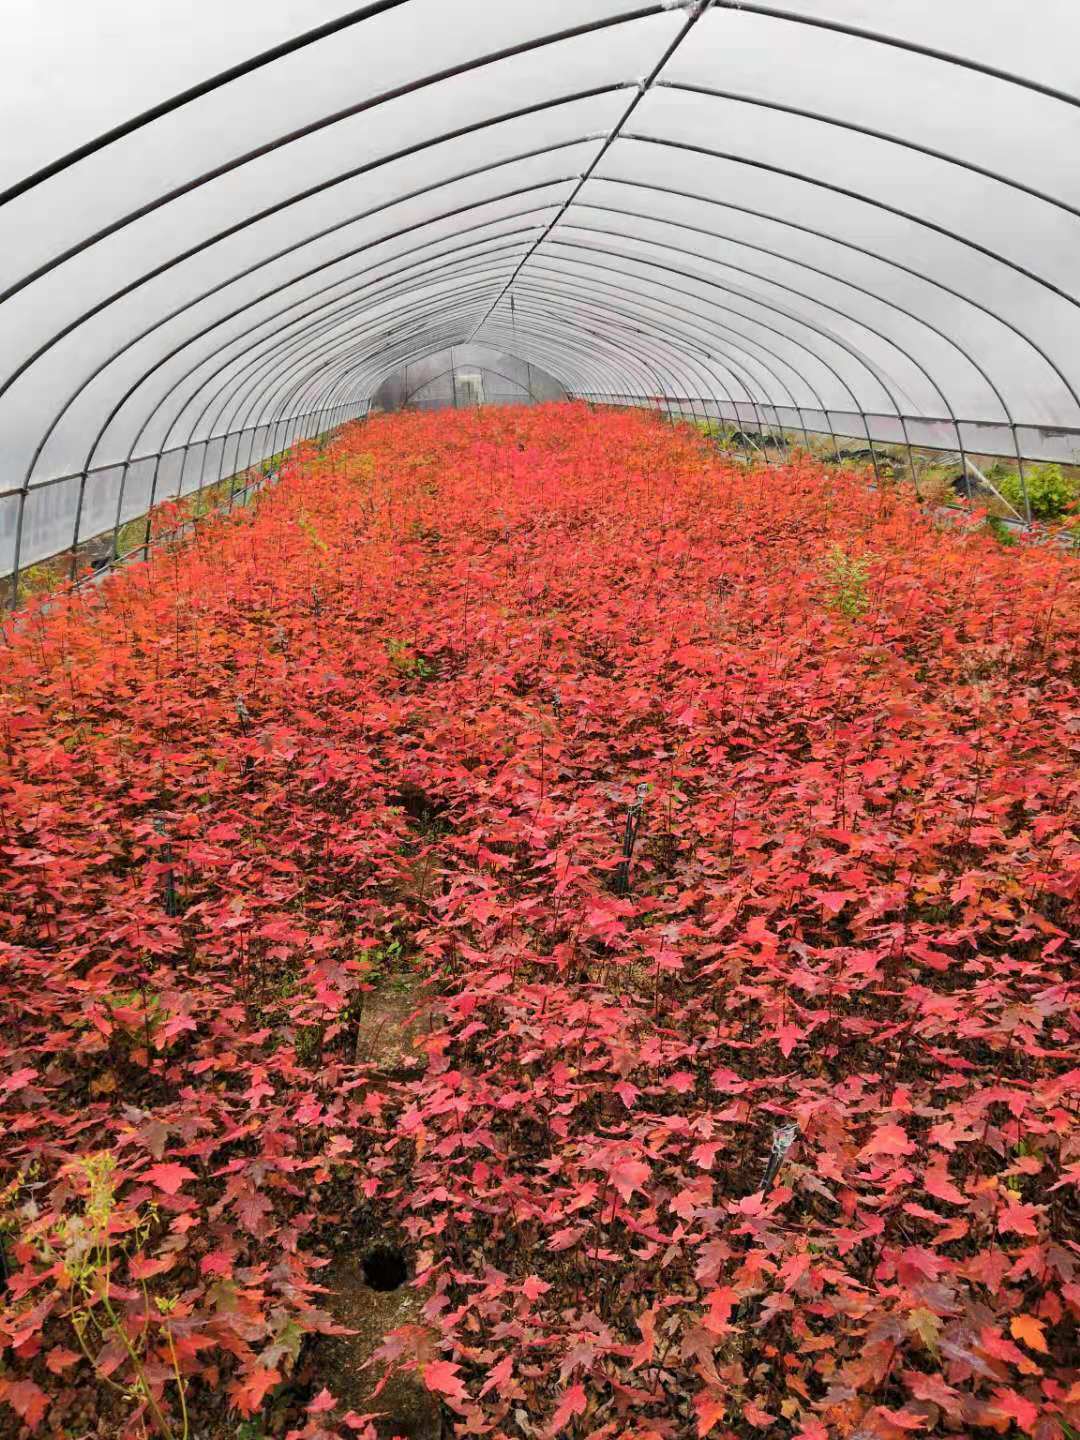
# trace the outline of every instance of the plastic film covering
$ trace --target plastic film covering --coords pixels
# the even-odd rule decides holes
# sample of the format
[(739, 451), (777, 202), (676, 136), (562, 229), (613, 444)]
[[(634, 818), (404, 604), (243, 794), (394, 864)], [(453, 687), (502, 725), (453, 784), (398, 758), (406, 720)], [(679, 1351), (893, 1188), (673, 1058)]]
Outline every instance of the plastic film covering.
[[(543, 373), (559, 391), (764, 429), (1073, 462), (1080, 456), (1080, 15), (1074, 0), (1030, 0), (1018, 26), (978, 0), (710, 0), (689, 4), (619, 0), (375, 0), (358, 8), (323, 0), (248, 0), (151, 7), (132, 0), (7, 0), (0, 174), (0, 572), (9, 574), (95, 536), (119, 531), (164, 498), (198, 492), (367, 410), (384, 381), (474, 344)], [(436, 374), (421, 404), (445, 400)]]
[(544, 371), (514, 356), (480, 344), (452, 347), (403, 366), (393, 375), (384, 380), (372, 400), (372, 410), (466, 408), (477, 404), (526, 404), (567, 399), (566, 392), (560, 384)]

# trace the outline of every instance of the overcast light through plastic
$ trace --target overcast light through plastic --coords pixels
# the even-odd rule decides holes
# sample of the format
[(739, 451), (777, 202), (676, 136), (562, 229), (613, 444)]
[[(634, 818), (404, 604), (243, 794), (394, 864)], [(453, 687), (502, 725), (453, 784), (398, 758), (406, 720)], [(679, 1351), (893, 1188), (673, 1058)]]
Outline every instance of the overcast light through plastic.
[(542, 369), (569, 392), (800, 430), (1046, 458), (1080, 459), (1080, 7), (1072, 0), (1028, 0), (1021, 25), (996, 20), (982, 0), (719, 0), (693, 5), (605, 0), (377, 0), (357, 9), (323, 0), (192, 0), (180, 7), (111, 0), (7, 0), (0, 134), (0, 573), (48, 555), (96, 532), (170, 494), (195, 489), (297, 437), (363, 413), (382, 381), (405, 365), (474, 340)]

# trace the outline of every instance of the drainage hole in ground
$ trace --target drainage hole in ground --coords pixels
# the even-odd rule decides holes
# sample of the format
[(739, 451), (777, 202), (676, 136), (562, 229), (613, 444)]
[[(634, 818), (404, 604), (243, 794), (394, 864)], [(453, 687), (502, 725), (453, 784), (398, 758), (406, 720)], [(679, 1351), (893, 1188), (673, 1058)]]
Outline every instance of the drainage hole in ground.
[(375, 1247), (364, 1257), (362, 1267), (365, 1284), (371, 1289), (378, 1292), (392, 1292), (404, 1285), (408, 1277), (407, 1266), (403, 1252), (389, 1245)]

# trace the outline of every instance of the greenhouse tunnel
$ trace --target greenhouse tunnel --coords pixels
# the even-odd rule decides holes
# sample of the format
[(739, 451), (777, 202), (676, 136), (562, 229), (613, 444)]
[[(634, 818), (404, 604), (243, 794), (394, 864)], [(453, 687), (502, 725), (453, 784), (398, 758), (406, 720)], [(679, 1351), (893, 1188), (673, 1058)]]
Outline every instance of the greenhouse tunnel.
[(566, 392), (552, 377), (536, 367), (490, 347), (468, 345), (453, 347), (402, 368), (383, 382), (371, 399), (371, 413), (409, 409), (433, 410), (494, 405), (532, 404), (566, 399)]
[(354, 9), (322, 0), (244, 0), (165, 7), (126, 0), (12, 0), (7, 7), (0, 202), (0, 575), (17, 601), (20, 575), (38, 562), (103, 538), (98, 564), (125, 558), (118, 537), (164, 498), (206, 490), (367, 411), (383, 386), (453, 347), (484, 346), (543, 376), (544, 392), (674, 413), (765, 436), (770, 432), (974, 453), (1023, 461), (1080, 461), (1080, 82), (1080, 12), (1071, 0), (1033, 0), (1020, 27), (989, 24), (982, 0), (911, 0), (902, 7), (863, 0), (546, 1), (542, 6), (474, 0), (380, 0)]
[(1080, 0), (48, 0), (5, 0), (0, 137), (0, 1440), (1080, 1440)]

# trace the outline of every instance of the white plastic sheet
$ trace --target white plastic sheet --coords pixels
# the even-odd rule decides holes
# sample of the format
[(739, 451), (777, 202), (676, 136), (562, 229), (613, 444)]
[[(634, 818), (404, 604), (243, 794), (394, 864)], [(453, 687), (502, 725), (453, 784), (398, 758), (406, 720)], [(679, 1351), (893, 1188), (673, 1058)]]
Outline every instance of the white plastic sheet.
[(214, 482), (224, 468), (272, 454), (278, 442), (363, 412), (380, 384), (403, 366), (474, 340), (543, 369), (573, 393), (630, 399), (743, 422), (1076, 459), (1080, 421), (1080, 9), (1070, 0), (1029, 0), (1021, 22), (980, 0), (720, 0), (690, 5), (602, 0), (374, 0), (361, 8), (323, 0), (235, 0), (160, 7), (130, 0), (8, 0), (0, 117), (0, 570), (11, 571), (134, 516), (149, 499)]

